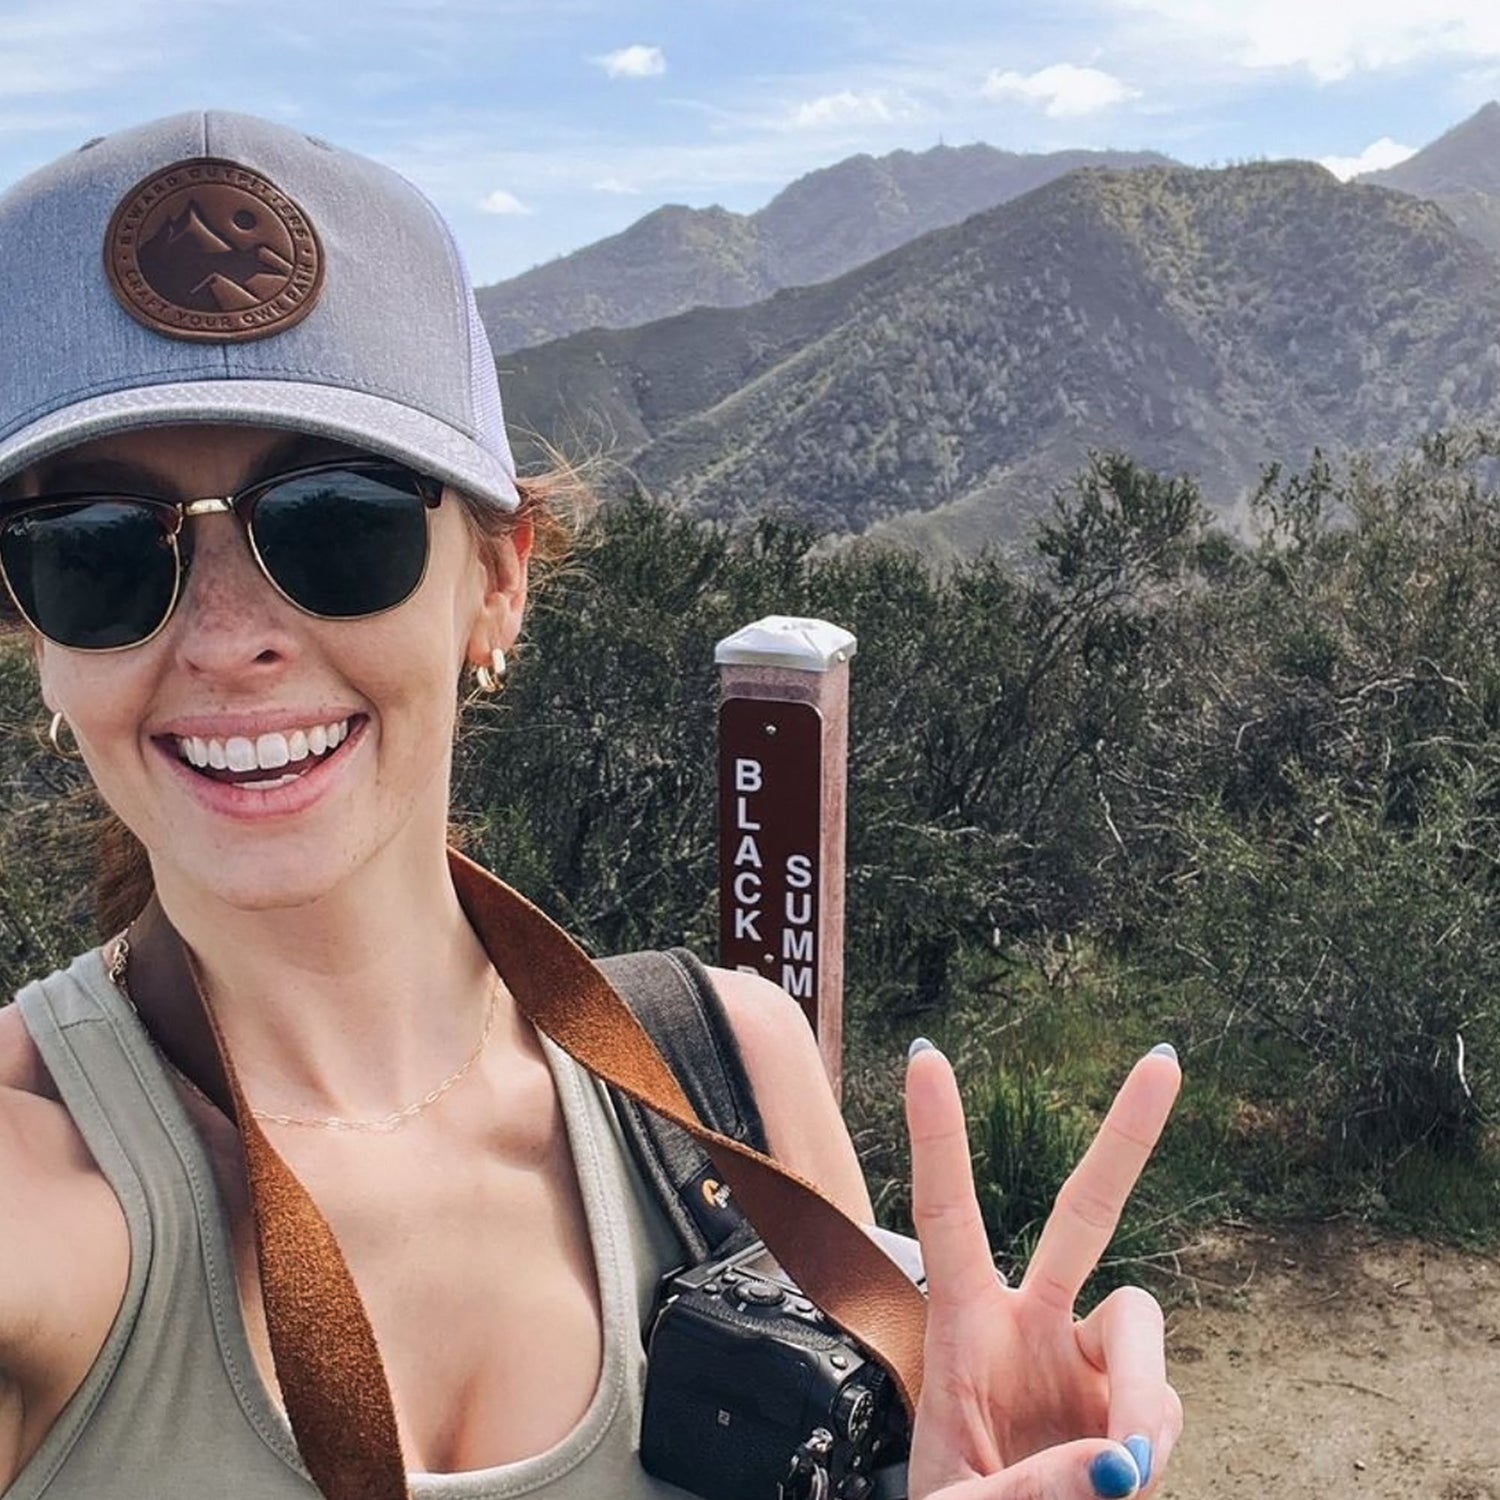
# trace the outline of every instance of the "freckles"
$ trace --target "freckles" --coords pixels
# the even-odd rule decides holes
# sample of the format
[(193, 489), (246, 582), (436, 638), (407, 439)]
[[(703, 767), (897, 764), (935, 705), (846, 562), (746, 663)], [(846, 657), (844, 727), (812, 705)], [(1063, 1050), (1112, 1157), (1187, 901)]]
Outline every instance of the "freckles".
[(243, 561), (207, 560), (200, 555), (185, 578), (173, 618), (168, 624), (166, 634), (178, 635), (185, 632), (189, 638), (198, 633), (230, 634), (250, 628), (264, 628), (267, 615), (281, 603), (280, 598), (256, 569), (247, 552)]

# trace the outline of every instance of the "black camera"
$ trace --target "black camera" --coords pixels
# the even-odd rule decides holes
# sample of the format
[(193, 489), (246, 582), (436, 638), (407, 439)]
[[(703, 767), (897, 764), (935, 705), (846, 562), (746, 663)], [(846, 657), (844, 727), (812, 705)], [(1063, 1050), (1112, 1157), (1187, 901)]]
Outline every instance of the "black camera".
[[(648, 1473), (708, 1500), (891, 1500), (904, 1495), (909, 1426), (896, 1386), (884, 1370), (807, 1299), (760, 1242), (732, 1255), (683, 1270), (664, 1281), (649, 1344), (641, 1459)], [(876, 1232), (920, 1286), (920, 1259), (913, 1261), (914, 1242)]]

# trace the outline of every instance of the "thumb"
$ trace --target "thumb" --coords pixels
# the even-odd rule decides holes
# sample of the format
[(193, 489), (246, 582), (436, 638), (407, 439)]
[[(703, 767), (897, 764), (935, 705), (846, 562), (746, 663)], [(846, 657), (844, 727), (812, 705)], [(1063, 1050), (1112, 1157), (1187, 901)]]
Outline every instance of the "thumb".
[(1128, 1500), (1139, 1492), (1142, 1480), (1135, 1459), (1123, 1445), (1096, 1439), (1084, 1439), (1044, 1449), (992, 1476), (972, 1479), (931, 1493), (929, 1500)]

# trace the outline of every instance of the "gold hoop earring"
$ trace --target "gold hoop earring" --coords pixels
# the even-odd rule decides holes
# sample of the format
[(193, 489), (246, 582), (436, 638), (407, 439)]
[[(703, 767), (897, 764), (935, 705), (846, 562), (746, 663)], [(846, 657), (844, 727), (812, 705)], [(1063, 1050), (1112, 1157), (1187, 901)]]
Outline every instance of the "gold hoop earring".
[(71, 736), (71, 730), (62, 712), (54, 712), (48, 731), (48, 738), (54, 754), (60, 759), (70, 761), (80, 761), (82, 757), (74, 740), (71, 748), (63, 743), (62, 735), (66, 728)]
[(506, 684), (509, 668), (505, 653), (502, 649), (496, 648), (491, 652), (490, 664), (475, 667), (475, 679), (478, 690), (482, 693), (489, 695), (497, 694), (503, 690)]

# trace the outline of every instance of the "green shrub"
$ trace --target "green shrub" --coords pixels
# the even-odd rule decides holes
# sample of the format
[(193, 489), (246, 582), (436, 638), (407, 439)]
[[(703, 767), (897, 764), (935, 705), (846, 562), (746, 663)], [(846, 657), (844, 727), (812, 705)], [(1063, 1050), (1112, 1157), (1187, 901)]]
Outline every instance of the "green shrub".
[(1027, 1068), (997, 1072), (971, 1095), (968, 1108), (972, 1146), (975, 1152), (978, 1195), (991, 1245), (1003, 1267), (1009, 1268), (1026, 1262), (1059, 1190), (1083, 1154), (1093, 1131), (1057, 1093), (1047, 1070)]
[(1418, 1148), (1472, 1161), (1479, 1157), (1497, 1102), (1496, 1058), (1500, 1053), (1500, 884), (1488, 835), (1490, 791), (1479, 778), (1465, 774), (1426, 788), (1412, 824), (1392, 824), (1383, 811), (1333, 786), (1302, 786), (1298, 813), (1251, 837), (1211, 810), (1200, 814), (1193, 899), (1183, 904), (1172, 925), (1177, 951), (1208, 981), (1211, 1011), (1198, 1024), (1221, 1037), (1247, 1088), (1275, 1098), (1322, 1137), (1334, 1161), (1384, 1170)]

